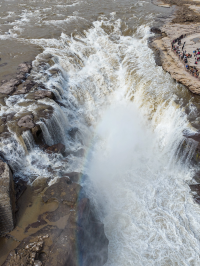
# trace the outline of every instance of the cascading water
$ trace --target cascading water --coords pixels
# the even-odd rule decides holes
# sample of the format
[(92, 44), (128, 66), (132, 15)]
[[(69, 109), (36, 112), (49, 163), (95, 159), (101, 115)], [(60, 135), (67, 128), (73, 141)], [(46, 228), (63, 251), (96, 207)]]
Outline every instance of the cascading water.
[[(118, 266), (153, 265), (165, 266), (178, 265), (200, 265), (200, 208), (194, 203), (188, 184), (191, 180), (195, 170), (190, 161), (198, 144), (193, 140), (187, 141), (181, 132), (190, 127), (184, 112), (176, 102), (179, 90), (185, 90), (181, 86), (176, 84), (162, 68), (155, 65), (152, 51), (148, 48), (147, 41), (151, 35), (148, 26), (144, 25), (138, 27), (133, 36), (125, 36), (129, 28), (121, 19), (115, 19), (116, 14), (112, 13), (109, 19), (103, 16), (93, 23), (92, 27), (83, 33), (70, 37), (63, 32), (59, 39), (27, 39), (26, 42), (40, 46), (45, 50), (34, 60), (32, 75), (37, 82), (42, 82), (49, 89), (57, 92), (56, 100), (63, 105), (59, 108), (51, 101), (47, 101), (54, 109), (53, 117), (36, 122), (41, 128), (47, 145), (52, 145), (59, 142), (65, 143), (68, 154), (67, 162), (63, 160), (62, 155), (49, 155), (33, 144), (28, 132), (24, 132), (22, 136), (29, 152), (26, 156), (24, 151), (19, 159), (13, 150), (21, 148), (16, 139), (7, 140), (7, 147), (0, 145), (10, 163), (11, 167), (16, 170), (17, 174), (30, 179), (40, 176), (53, 178), (57, 178), (66, 172), (77, 171), (88, 174), (88, 179), (82, 184), (95, 209), (100, 220), (104, 223), (107, 236), (109, 240), (109, 257), (106, 265)], [(15, 96), (7, 99), (9, 111), (5, 107), (2, 112), (14, 111), (23, 112), (25, 108), (19, 107), (21, 97)], [(85, 156), (76, 156), (76, 152), (83, 149)], [(135, 4), (132, 9), (145, 4), (145, 0)], [(47, 58), (51, 58), (53, 66), (47, 63)], [(69, 131), (75, 129), (76, 133), (74, 137)], [(34, 110), (35, 106), (31, 104), (28, 110)]]

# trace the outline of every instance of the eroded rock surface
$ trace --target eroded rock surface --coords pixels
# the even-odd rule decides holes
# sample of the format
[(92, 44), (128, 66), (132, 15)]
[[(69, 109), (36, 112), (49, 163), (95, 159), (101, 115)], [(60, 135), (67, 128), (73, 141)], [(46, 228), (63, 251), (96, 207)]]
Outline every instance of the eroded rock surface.
[(55, 98), (54, 97), (54, 95), (51, 91), (45, 90), (39, 90), (35, 92), (35, 100), (42, 99), (46, 97), (50, 98), (51, 99)]
[(34, 119), (33, 115), (27, 115), (23, 117), (18, 121), (18, 126), (27, 128), (31, 128), (30, 129), (35, 127)]
[(32, 68), (32, 63), (24, 62), (25, 63), (21, 63), (18, 67), (17, 78), (21, 80), (21, 79), (25, 79), (27, 74), (30, 73), (30, 72)]
[(0, 160), (0, 235), (4, 235), (9, 232), (13, 230), (15, 223), (15, 197), (14, 184), (12, 174), (7, 164)]
[(52, 153), (59, 153), (63, 154), (65, 150), (65, 145), (61, 144), (63, 143), (59, 143), (54, 145), (53, 145), (47, 148), (46, 147), (46, 152), (51, 154)]
[(191, 35), (198, 32), (199, 32), (200, 35), (199, 27), (199, 23), (190, 25), (174, 24), (170, 24), (170, 23), (163, 26), (161, 30), (164, 37), (162, 38), (155, 39), (152, 44), (152, 45), (157, 52), (158, 49), (163, 69), (171, 74), (172, 77), (177, 81), (181, 83), (187, 87), (190, 91), (196, 94), (200, 94), (200, 80), (199, 80), (186, 71), (184, 64), (180, 61), (179, 57), (175, 54), (171, 48), (171, 42), (175, 39), (179, 37), (183, 34)]
[(26, 94), (27, 93), (32, 89), (35, 84), (35, 82), (31, 80), (28, 80), (24, 82), (21, 86), (21, 88), (19, 88), (15, 91), (14, 95), (22, 94)]
[(0, 87), (0, 93), (8, 95), (13, 93), (16, 89), (16, 86), (19, 85), (20, 82), (16, 79), (11, 79), (10, 81), (6, 82), (2, 85)]
[[(36, 232), (24, 238), (15, 250), (11, 251), (3, 266), (13, 265), (36, 265), (57, 266), (65, 265), (74, 266), (103, 266), (107, 260), (108, 250), (108, 241), (104, 233), (104, 229), (103, 224), (98, 221), (94, 216), (88, 199), (80, 196), (81, 188), (79, 184), (69, 182), (69, 177), (62, 177), (55, 183), (49, 187), (45, 187), (45, 182), (42, 182), (42, 191), (40, 190), (40, 197), (43, 201), (42, 205), (43, 211), (40, 208), (40, 215), (30, 224), (25, 227), (25, 235), (26, 235), (33, 230)], [(45, 211), (47, 207), (56, 202), (57, 206), (54, 210), (49, 211)], [(38, 195), (38, 185), (40, 184), (39, 179), (33, 187), (37, 188), (36, 192)], [(81, 265), (78, 259), (81, 258)], [(34, 201), (32, 203), (34, 206)]]

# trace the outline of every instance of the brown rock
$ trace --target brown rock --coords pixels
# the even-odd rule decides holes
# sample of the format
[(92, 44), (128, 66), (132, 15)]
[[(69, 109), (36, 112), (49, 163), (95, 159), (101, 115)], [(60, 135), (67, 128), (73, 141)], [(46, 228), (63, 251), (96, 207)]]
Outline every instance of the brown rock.
[(16, 200), (18, 200), (20, 198), (27, 188), (26, 182), (24, 180), (18, 179), (16, 183), (15, 182), (15, 186)]
[(3, 235), (13, 230), (15, 223), (15, 199), (14, 184), (12, 174), (7, 164), (0, 160), (0, 235)]
[(50, 154), (53, 153), (59, 153), (63, 154), (65, 150), (65, 145), (64, 145), (60, 143), (53, 145), (47, 148), (46, 151), (46, 152)]
[(55, 98), (54, 97), (54, 95), (51, 91), (45, 90), (39, 90), (35, 92), (35, 100), (42, 99), (46, 97), (50, 98), (51, 99)]
[(19, 245), (9, 254), (3, 266), (32, 265), (37, 265), (37, 263), (47, 266), (60, 266), (65, 265), (74, 266), (78, 266), (77, 256), (82, 258), (82, 266), (102, 266), (106, 263), (108, 250), (108, 241), (104, 233), (103, 224), (96, 220), (92, 213), (89, 200), (85, 198), (79, 200), (81, 186), (77, 184), (68, 184), (68, 178), (62, 177), (55, 183), (49, 187), (46, 188), (42, 195), (43, 203), (44, 206), (48, 206), (56, 202), (58, 207), (47, 211), (46, 207), (44, 209), (45, 213), (39, 215), (36, 222), (34, 222), (25, 229), (26, 233), (34, 229), (35, 233), (23, 239)]
[(22, 80), (26, 79), (27, 73), (31, 73), (30, 72), (32, 68), (32, 64), (30, 63), (25, 63), (27, 62), (23, 63), (18, 66), (18, 70), (16, 78), (21, 81)]
[(64, 202), (69, 205), (73, 205), (77, 202), (78, 194), (80, 190), (80, 185), (73, 183), (75, 184), (68, 184), (68, 178), (64, 177), (60, 179), (59, 180), (59, 181), (51, 186), (46, 190), (44, 194), (43, 201), (46, 202), (51, 199), (55, 199), (55, 198), (60, 202)]
[(30, 128), (34, 128), (35, 126), (33, 115), (27, 115), (23, 117), (18, 121), (18, 126), (23, 127)]
[(16, 79), (11, 79), (11, 80), (7, 82), (0, 86), (0, 93), (8, 95), (11, 94), (15, 91), (17, 85), (19, 85), (19, 81)]
[(152, 27), (150, 30), (151, 32), (157, 34), (161, 34), (161, 30), (160, 29), (156, 27)]
[(25, 94), (29, 92), (33, 87), (35, 84), (36, 83), (30, 80), (25, 81), (22, 85), (22, 87), (17, 89), (17, 91), (13, 94), (16, 95), (21, 94)]
[(24, 73), (30, 73), (30, 72), (32, 68), (32, 64), (30, 63), (28, 63), (24, 62), (26, 63), (21, 63), (18, 67), (18, 72), (21, 73), (21, 72)]

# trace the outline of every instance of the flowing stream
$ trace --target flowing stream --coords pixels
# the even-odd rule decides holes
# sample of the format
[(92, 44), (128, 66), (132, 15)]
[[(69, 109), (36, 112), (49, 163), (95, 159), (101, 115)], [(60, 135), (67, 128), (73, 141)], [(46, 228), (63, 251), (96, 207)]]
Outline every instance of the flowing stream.
[[(9, 162), (16, 176), (22, 176), (30, 181), (42, 176), (51, 177), (51, 183), (65, 172), (76, 171), (85, 173), (89, 177), (82, 184), (100, 219), (104, 224), (106, 235), (109, 240), (109, 257), (106, 266), (138, 266), (142, 265), (169, 266), (183, 265), (200, 266), (200, 207), (194, 201), (188, 185), (199, 168), (191, 162), (197, 146), (196, 141), (184, 139), (183, 133), (190, 125), (181, 103), (192, 101), (192, 97), (186, 88), (177, 83), (155, 63), (152, 50), (148, 46), (148, 38), (154, 35), (150, 31), (150, 26), (167, 11), (153, 5), (148, 1), (119, 1), (60, 1), (53, 4), (49, 1), (42, 2), (38, 8), (38, 1), (23, 2), (1, 1), (1, 20), (8, 22), (1, 25), (0, 39), (3, 44), (7, 39), (11, 48), (14, 41), (42, 49), (41, 53), (37, 55), (33, 63), (32, 75), (35, 80), (43, 82), (56, 96), (57, 100), (63, 103), (61, 107), (49, 99), (40, 100), (40, 104), (50, 104), (55, 110), (51, 120), (47, 119), (39, 122), (47, 144), (52, 145), (59, 142), (64, 143), (69, 154), (65, 163), (61, 154), (50, 157), (35, 144), (31, 134), (25, 132), (22, 137), (27, 148), (28, 154), (14, 136), (1, 142), (0, 149)], [(28, 101), (22, 96), (12, 96), (6, 99), (6, 106), (1, 108), (0, 114), (25, 111), (20, 103)], [(26, 107), (34, 113), (37, 106), (33, 103)], [(77, 128), (77, 134), (72, 138), (69, 131)], [(44, 63), (47, 58), (51, 58), (53, 64)], [(57, 69), (56, 75), (52, 70)]]

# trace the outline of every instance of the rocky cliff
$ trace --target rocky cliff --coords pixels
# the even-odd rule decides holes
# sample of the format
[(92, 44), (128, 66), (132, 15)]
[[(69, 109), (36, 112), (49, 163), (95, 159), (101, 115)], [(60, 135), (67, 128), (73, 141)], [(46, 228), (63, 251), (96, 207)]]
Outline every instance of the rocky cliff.
[[(67, 173), (69, 151), (64, 144), (66, 133), (71, 141), (76, 137), (78, 129), (70, 126), (65, 127), (65, 117), (60, 107), (62, 103), (60, 99), (56, 89), (49, 90), (45, 85), (35, 80), (30, 74), (32, 63), (24, 63), (19, 66), (19, 71), (13, 80), (4, 80), (0, 86), (0, 99), (2, 107), (0, 117), (0, 139), (2, 144), (1, 157), (11, 166), (14, 176), (17, 205), (16, 220), (16, 227), (14, 228), (15, 218), (15, 195), (11, 172), (7, 164), (0, 162), (1, 186), (0, 196), (1, 218), (0, 231), (6, 236), (0, 240), (0, 264), (5, 265), (40, 265), (99, 266), (105, 265), (108, 254), (108, 241), (105, 235), (103, 224), (96, 219), (89, 201), (84, 195), (79, 181), (81, 173)], [(26, 171), (27, 163), (26, 158), (35, 146), (40, 152), (41, 158), (29, 157), (34, 174), (30, 175)], [(78, 156), (84, 156), (84, 150), (72, 152)], [(51, 69), (51, 75), (57, 75), (58, 69)], [(38, 171), (34, 173), (34, 166), (37, 162)], [(48, 63), (51, 59), (47, 57), (46, 62), (50, 68)], [(15, 157), (19, 157), (20, 165)], [(45, 177), (42, 176), (41, 172), (45, 173)], [(43, 166), (43, 160), (46, 161)], [(15, 156), (11, 155), (16, 152)]]
[[(86, 266), (99, 266), (104, 265), (107, 259), (108, 247), (108, 241), (104, 233), (104, 229), (103, 224), (98, 221), (94, 216), (88, 199), (81, 196), (81, 186), (71, 181), (70, 177), (66, 176), (57, 180), (57, 182), (50, 186), (46, 186), (44, 182), (40, 181), (36, 182), (31, 189), (31, 194), (33, 192), (32, 207), (40, 197), (41, 209), (36, 211), (41, 214), (35, 216), (32, 223), (24, 225), (24, 237), (16, 248), (10, 252), (8, 257), (3, 265), (46, 265), (51, 266), (62, 265), (77, 266), (81, 265)], [(54, 208), (48, 210), (48, 206), (54, 206)], [(11, 235), (16, 235), (14, 231)], [(79, 176), (78, 172), (75, 176)]]
[(15, 223), (15, 195), (13, 177), (9, 167), (7, 164), (0, 160), (0, 235), (3, 236), (9, 232), (13, 230)]

